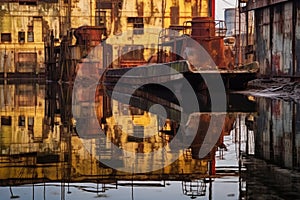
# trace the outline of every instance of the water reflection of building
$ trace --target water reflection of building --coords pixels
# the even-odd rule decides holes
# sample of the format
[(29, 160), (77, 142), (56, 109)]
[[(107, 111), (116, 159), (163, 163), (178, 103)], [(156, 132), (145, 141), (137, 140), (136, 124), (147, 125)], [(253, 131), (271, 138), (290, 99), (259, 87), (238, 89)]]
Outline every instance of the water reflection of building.
[[(17, 185), (29, 183), (33, 184), (51, 181), (59, 181), (62, 185), (67, 187), (67, 183), (78, 182), (89, 182), (101, 184), (103, 188), (108, 187), (109, 183), (115, 185), (120, 185), (124, 184), (135, 185), (139, 181), (143, 181), (143, 185), (146, 187), (148, 183), (144, 180), (157, 182), (164, 181), (182, 181), (183, 191), (186, 195), (201, 196), (205, 193), (206, 185), (211, 183), (212, 178), (218, 177), (214, 165), (215, 153), (222, 139), (218, 141), (215, 148), (203, 159), (193, 155), (193, 151), (198, 148), (200, 144), (195, 141), (192, 145), (190, 149), (186, 149), (184, 153), (178, 160), (162, 169), (147, 173), (141, 174), (134, 174), (121, 172), (104, 165), (99, 162), (99, 157), (104, 155), (97, 155), (97, 141), (95, 135), (91, 134), (85, 138), (81, 138), (76, 135), (76, 130), (71, 128), (71, 117), (66, 117), (70, 110), (68, 97), (59, 97), (60, 95), (68, 93), (68, 87), (62, 89), (59, 85), (48, 87), (36, 85), (32, 86), (8, 85), (4, 85), (2, 91), (5, 95), (1, 102), (5, 102), (10, 102), (10, 108), (14, 110), (14, 115), (18, 114), (17, 109), (26, 109), (18, 104), (16, 99), (21, 99), (26, 100), (23, 94), (27, 94), (27, 100), (37, 99), (34, 102), (28, 101), (27, 109), (32, 111), (31, 115), (35, 117), (34, 129), (34, 133), (40, 133), (39, 137), (35, 136), (39, 140), (25, 139), (21, 140), (18, 133), (12, 134), (12, 138), (18, 138), (18, 140), (11, 139), (6, 141), (5, 134), (2, 130), (7, 129), (5, 124), (7, 117), (2, 118), (4, 123), (1, 123), (1, 177), (3, 186), (10, 185)], [(140, 108), (131, 106), (128, 110), (119, 102), (113, 101), (111, 112), (114, 116), (107, 114), (105, 122), (107, 138), (109, 138), (110, 142), (138, 152), (147, 152), (160, 147), (166, 143), (172, 138), (174, 119), (162, 122), (157, 122), (157, 116), (152, 113), (144, 111)], [(22, 91), (13, 101), (8, 101), (16, 91)], [(150, 131), (154, 132), (155, 136), (152, 141), (147, 138)], [(1, 116), (8, 110), (9, 103), (5, 106), (0, 106), (3, 110)], [(109, 142), (105, 146), (108, 152), (105, 156), (111, 156)], [(132, 132), (132, 137), (124, 137), (123, 132)], [(128, 125), (121, 129), (116, 122), (121, 122)], [(18, 126), (18, 122), (13, 122), (11, 126), (14, 130)], [(209, 114), (203, 114), (203, 120), (209, 118)], [(224, 133), (231, 130), (233, 126), (228, 126)], [(132, 124), (127, 123), (128, 119), (132, 119)], [(106, 97), (101, 97), (102, 101), (107, 101)], [(30, 132), (28, 131), (26, 138), (30, 138)], [(34, 88), (29, 93), (27, 88)], [(5, 93), (4, 91), (4, 87), (9, 87)], [(120, 119), (114, 120), (117, 115)], [(99, 113), (105, 113), (104, 109)], [(12, 121), (18, 117), (12, 117)], [(26, 124), (29, 120), (26, 117)], [(53, 94), (52, 98), (48, 95)], [(44, 97), (47, 100), (43, 102)], [(65, 105), (59, 105), (65, 102)]]
[(299, 130), (299, 104), (294, 104), (288, 101), (265, 99), (259, 99), (260, 103), (259, 110), (256, 122), (256, 126), (255, 151), (256, 149), (255, 155), (265, 160), (275, 163), (280, 166), (291, 169), (299, 169), (300, 164), (299, 155), (298, 153), (300, 149), (300, 141), (298, 136)]
[[(248, 149), (243, 149), (246, 154), (243, 160), (246, 164), (246, 170), (243, 175), (247, 183), (248, 197), (253, 199), (260, 198), (269, 198), (271, 195), (278, 196), (285, 199), (299, 199), (299, 180), (295, 177), (299, 177), (299, 133), (299, 104), (292, 102), (279, 99), (258, 98), (258, 111), (254, 118), (248, 122), (251, 128), (253, 133), (251, 137), (247, 137), (247, 141)], [(259, 193), (257, 193), (258, 188), (260, 188)]]
[(3, 154), (13, 154), (13, 152), (18, 153), (28, 153), (34, 149), (38, 149), (39, 148), (38, 144), (33, 144), (34, 142), (38, 142), (42, 140), (43, 127), (44, 105), (44, 95), (43, 86), (33, 84), (25, 85), (8, 85), (0, 85), (1, 95), (0, 94), (1, 122), (1, 150)]
[[(256, 198), (257, 187), (261, 184), (276, 188), (280, 191), (288, 191), (287, 196), (296, 199), (297, 179), (293, 178), (298, 174), (288, 170), (298, 170), (298, 142), (299, 106), (290, 102), (275, 100), (258, 99), (258, 113), (254, 115), (250, 113), (231, 113), (227, 118), (222, 135), (227, 137), (234, 134), (233, 143), (238, 147), (238, 151), (227, 145), (222, 136), (206, 158), (199, 158), (192, 153), (198, 151), (199, 143), (195, 142), (183, 154), (178, 160), (162, 169), (146, 173), (136, 174), (121, 172), (111, 168), (99, 162), (99, 156), (108, 157), (114, 154), (110, 151), (110, 144), (106, 143), (107, 155), (98, 155), (96, 132), (91, 133), (84, 138), (79, 137), (72, 125), (73, 121), (69, 110), (70, 100), (66, 95), (62, 99), (61, 94), (66, 94), (71, 91), (70, 87), (33, 85), (1, 85), (1, 94), (0, 98), (1, 108), (1, 135), (0, 170), (2, 186), (30, 184), (34, 187), (40, 187), (42, 183), (46, 184), (54, 181), (59, 182), (58, 186), (62, 188), (61, 194), (67, 194), (68, 188), (80, 183), (86, 192), (102, 194), (108, 190), (129, 186), (133, 188), (139, 186), (152, 188), (157, 187), (169, 188), (169, 184), (175, 184), (178, 180), (182, 189), (181, 194), (193, 197), (204, 195), (211, 199), (213, 195), (213, 188), (219, 178), (225, 176), (235, 177), (239, 188), (239, 195)], [(108, 103), (109, 98), (102, 96), (98, 97), (104, 105), (109, 105), (96, 112), (104, 114), (106, 119), (99, 122), (106, 126), (106, 139), (112, 143), (139, 152), (151, 151), (153, 146), (159, 147), (172, 138), (174, 132), (176, 117), (171, 117), (167, 121), (159, 122), (155, 114), (144, 111), (141, 107), (131, 106), (126, 110), (123, 104), (114, 100), (112, 105)], [(237, 152), (237, 165), (231, 166), (214, 165), (214, 161), (220, 164), (223, 156), (232, 150)], [(153, 142), (147, 138), (138, 138), (147, 136), (151, 131), (156, 133)], [(263, 188), (262, 195), (270, 194), (274, 190)], [(210, 115), (204, 114), (201, 120), (208, 119)], [(222, 148), (226, 150), (221, 157)], [(33, 126), (30, 116), (34, 118)], [(124, 135), (131, 132), (130, 137)], [(243, 167), (243, 161), (245, 161), (246, 168)], [(124, 129), (120, 127), (125, 122)], [(93, 188), (87, 185), (93, 183)], [(130, 119), (132, 124), (126, 123)], [(11, 191), (16, 191), (15, 186)], [(267, 181), (272, 179), (272, 183)]]

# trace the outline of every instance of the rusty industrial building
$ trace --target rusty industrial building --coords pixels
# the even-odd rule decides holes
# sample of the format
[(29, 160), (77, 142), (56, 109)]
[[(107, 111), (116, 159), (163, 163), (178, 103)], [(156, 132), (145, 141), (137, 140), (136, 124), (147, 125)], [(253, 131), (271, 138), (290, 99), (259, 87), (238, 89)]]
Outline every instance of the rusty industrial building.
[[(138, 46), (143, 40), (141, 39), (144, 33), (143, 28), (159, 27), (162, 28), (181, 24), (185, 21), (189, 20), (194, 16), (199, 16), (214, 15), (214, 13), (208, 13), (214, 5), (214, 1), (182, 0), (173, 1), (169, 0), (156, 1), (152, 0), (141, 0), (137, 1), (129, 0), (124, 1), (122, 0), (105, 1), (95, 0), (4, 0), (0, 2), (0, 32), (1, 36), (0, 51), (0, 72), (6, 76), (10, 74), (19, 73), (39, 74), (45, 72), (47, 67), (45, 62), (56, 62), (48, 59), (45, 50), (45, 46), (50, 46), (49, 42), (51, 32), (53, 38), (54, 46), (59, 46), (67, 36), (68, 40), (68, 47), (76, 44), (74, 30), (80, 27), (86, 26), (90, 26), (105, 30), (105, 35), (110, 36), (118, 36), (123, 34), (129, 29), (133, 29), (134, 38), (128, 38), (128, 40)], [(73, 52), (78, 58), (77, 49)], [(77, 60), (83, 56), (82, 51)], [(147, 46), (156, 45), (151, 43), (145, 45)]]
[[(133, 29), (135, 37), (133, 41), (137, 47), (144, 41), (140, 39), (143, 34), (143, 28), (155, 27), (166, 28), (173, 25), (179, 25), (195, 16), (206, 16), (214, 8), (215, 1), (183, 0), (164, 0), (160, 1), (148, 0), (141, 0), (137, 1), (127, 0), (102, 1), (98, 0), (1, 0), (0, 5), (0, 32), (1, 36), (0, 49), (0, 73), (24, 73), (37, 74), (45, 72), (45, 42), (49, 39), (49, 35), (52, 30), (55, 45), (59, 45), (63, 40), (63, 36), (67, 36), (73, 30), (83, 26), (89, 26), (105, 28), (107, 37), (121, 35), (129, 29)], [(297, 53), (300, 46), (299, 41), (300, 37), (299, 24), (300, 3), (296, 0), (275, 0), (271, 1), (265, 0), (258, 1), (252, 0), (239, 0), (239, 6), (241, 13), (246, 18), (240, 22), (246, 24), (247, 28), (242, 28), (240, 33), (234, 33), (235, 36), (241, 35), (236, 44), (242, 46), (242, 52), (236, 64), (257, 60), (260, 65), (260, 74), (265, 77), (288, 77), (299, 78), (300, 72), (300, 57)], [(157, 44), (148, 43), (144, 49), (149, 49)], [(75, 44), (75, 36), (68, 44), (69, 46)], [(115, 52), (120, 47), (114, 47)], [(129, 48), (124, 45), (123, 49)], [(213, 16), (214, 12), (209, 14)]]

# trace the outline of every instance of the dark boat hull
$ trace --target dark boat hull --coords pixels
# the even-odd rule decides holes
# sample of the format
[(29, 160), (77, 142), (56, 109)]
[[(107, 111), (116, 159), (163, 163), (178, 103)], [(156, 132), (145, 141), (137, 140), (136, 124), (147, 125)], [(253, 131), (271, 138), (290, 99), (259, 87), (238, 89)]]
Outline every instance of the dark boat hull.
[[(255, 79), (257, 75), (258, 69), (257, 63), (253, 63), (246, 65), (242, 68), (234, 70), (202, 70), (200, 71), (192, 69), (192, 68), (187, 61), (178, 61), (176, 62), (167, 63), (161, 64), (154, 64), (132, 68), (111, 69), (107, 69), (104, 73), (103, 80), (104, 85), (114, 85), (118, 83), (125, 85), (140, 86), (146, 83), (165, 84), (169, 84), (173, 85), (182, 82), (184, 79), (188, 81), (194, 89), (199, 90), (207, 89), (207, 80), (220, 80), (220, 76), (224, 84), (225, 89), (246, 89), (248, 82)], [(172, 69), (168, 74), (164, 72), (160, 73), (154, 71), (163, 65), (168, 66)], [(133, 74), (129, 72), (133, 69), (135, 71)]]

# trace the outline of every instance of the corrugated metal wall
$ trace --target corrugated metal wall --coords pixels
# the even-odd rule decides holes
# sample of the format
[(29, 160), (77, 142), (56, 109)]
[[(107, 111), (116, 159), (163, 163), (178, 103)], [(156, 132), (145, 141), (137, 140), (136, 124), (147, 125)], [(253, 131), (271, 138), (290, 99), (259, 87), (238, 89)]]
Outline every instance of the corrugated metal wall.
[(260, 64), (261, 70), (260, 68), (260, 73), (263, 74), (270, 74), (271, 72), (271, 59), (270, 46), (271, 42), (270, 33), (270, 14), (269, 9), (262, 9), (264, 10), (259, 10), (255, 12), (256, 26), (256, 32), (255, 30), (256, 36), (256, 54), (257, 60)]
[(295, 34), (295, 65), (295, 75), (300, 76), (300, 5), (299, 1), (296, 5), (296, 13)]
[(261, 75), (274, 76), (300, 76), (300, 2), (291, 0), (287, 2), (268, 6), (269, 7), (259, 8), (255, 10), (256, 46), (256, 60), (259, 61), (261, 70), (260, 71)]

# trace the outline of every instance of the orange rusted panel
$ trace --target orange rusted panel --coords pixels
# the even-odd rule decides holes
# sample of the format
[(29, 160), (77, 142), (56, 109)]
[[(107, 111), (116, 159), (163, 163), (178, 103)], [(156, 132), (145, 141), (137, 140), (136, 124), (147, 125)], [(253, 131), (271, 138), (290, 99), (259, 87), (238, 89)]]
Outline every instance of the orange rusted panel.
[[(224, 40), (224, 35), (220, 34), (220, 30), (216, 26), (216, 22), (213, 17), (195, 17), (192, 21), (192, 28), (191, 37), (199, 43), (208, 52), (214, 61), (216, 65), (220, 68), (230, 68), (231, 66), (231, 60), (233, 59), (227, 58), (225, 60), (225, 53)], [(227, 54), (230, 55), (232, 54)]]
[(101, 43), (101, 42), (104, 38), (106, 35), (106, 29), (102, 27), (90, 26), (83, 26), (76, 29), (74, 34), (77, 40), (77, 44), (80, 45), (86, 45), (89, 47), (96, 46)]

